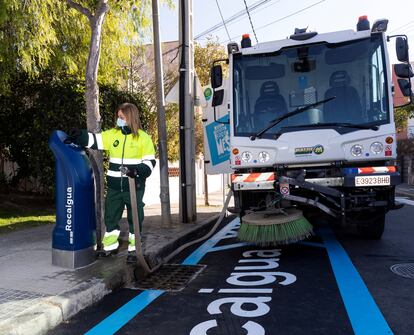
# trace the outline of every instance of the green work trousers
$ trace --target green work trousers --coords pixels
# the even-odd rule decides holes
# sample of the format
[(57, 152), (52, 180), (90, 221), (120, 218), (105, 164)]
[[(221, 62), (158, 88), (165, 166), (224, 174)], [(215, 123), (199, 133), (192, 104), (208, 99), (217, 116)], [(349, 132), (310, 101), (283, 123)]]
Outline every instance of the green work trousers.
[[(108, 188), (106, 197), (105, 202), (105, 223), (107, 232), (109, 232), (119, 228), (119, 222), (122, 216), (125, 204), (127, 208), (127, 216), (129, 225), (129, 229), (130, 233), (134, 233), (133, 221), (130, 195), (129, 191), (121, 191)], [(136, 193), (137, 199), (137, 204), (135, 204), (138, 210), (138, 214), (140, 231), (142, 232), (142, 223), (144, 219), (144, 211), (143, 209), (145, 204), (142, 201), (145, 189), (137, 189)]]

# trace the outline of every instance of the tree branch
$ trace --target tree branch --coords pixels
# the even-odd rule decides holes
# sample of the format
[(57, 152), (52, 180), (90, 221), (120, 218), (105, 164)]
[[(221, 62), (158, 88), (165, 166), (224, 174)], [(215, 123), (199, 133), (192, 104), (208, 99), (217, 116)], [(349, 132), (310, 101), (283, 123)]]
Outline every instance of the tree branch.
[(109, 9), (108, 0), (100, 0), (99, 3), (97, 10), (95, 14), (96, 17), (98, 17), (102, 15), (106, 14), (106, 11), (107, 13)]
[(92, 12), (88, 9), (75, 2), (72, 0), (66, 0), (67, 3), (69, 7), (73, 8), (83, 14), (90, 20), (94, 17), (93, 16)]

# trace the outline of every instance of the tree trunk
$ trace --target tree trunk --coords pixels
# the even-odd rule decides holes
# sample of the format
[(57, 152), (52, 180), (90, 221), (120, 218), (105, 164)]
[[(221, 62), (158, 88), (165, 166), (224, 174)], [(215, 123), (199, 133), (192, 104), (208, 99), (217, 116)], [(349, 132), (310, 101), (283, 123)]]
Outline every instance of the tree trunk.
[[(84, 7), (72, 0), (67, 0), (68, 5), (83, 14), (88, 18), (91, 30), (91, 35), (90, 46), (86, 69), (85, 82), (85, 95), (87, 115), (87, 129), (91, 132), (96, 133), (101, 131), (101, 119), (99, 109), (99, 89), (97, 80), (101, 47), (102, 32), (102, 28), (105, 16), (109, 9), (108, 0), (101, 0), (97, 3), (95, 15), (88, 9)], [(97, 245), (100, 250), (101, 246), (104, 218), (104, 182), (103, 159), (103, 155), (101, 151), (90, 150), (89, 154), (95, 178), (95, 205), (97, 225)]]
[[(99, 8), (94, 17), (90, 20), (90, 24), (92, 33), (91, 36), (90, 47), (86, 70), (86, 88), (85, 95), (87, 111), (87, 125), (88, 131), (95, 133), (101, 132), (101, 118), (99, 110), (99, 87), (97, 81), (101, 46), (102, 30), (105, 15), (109, 8), (106, 1), (101, 1)], [(95, 202), (97, 225), (97, 244), (99, 249), (102, 247), (101, 244), (104, 225), (104, 182), (103, 155), (102, 151), (90, 150), (90, 157), (93, 162), (92, 164), (95, 176)]]

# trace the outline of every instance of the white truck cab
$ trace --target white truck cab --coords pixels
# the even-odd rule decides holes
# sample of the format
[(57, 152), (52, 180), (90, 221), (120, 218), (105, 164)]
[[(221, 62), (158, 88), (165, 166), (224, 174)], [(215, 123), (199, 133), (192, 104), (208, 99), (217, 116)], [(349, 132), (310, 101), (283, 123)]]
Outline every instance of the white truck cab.
[(361, 234), (369, 238), (380, 238), (383, 231), (386, 212), (395, 208), (394, 189), (401, 179), (396, 167), (396, 143), (392, 93), (391, 70), (387, 49), (387, 40), (396, 36), (397, 57), (401, 63), (394, 69), (399, 77), (398, 83), (410, 104), (412, 95), (409, 78), (413, 75), (409, 64), (407, 37), (402, 35), (387, 37), (385, 33), (388, 20), (377, 20), (371, 29), (364, 16), (358, 24), (359, 31), (348, 30), (322, 34), (298, 29), (287, 39), (263, 43), (252, 46), (249, 38), (245, 35), (240, 46), (235, 43), (228, 44), (228, 59), (229, 77), (223, 85), (221, 60), (214, 62), (212, 73), (213, 96), (209, 116), (203, 120), (214, 119), (213, 124), (225, 126), (229, 134), (228, 163), (232, 172), (232, 186), (235, 196), (235, 210), (242, 219), (246, 211), (296, 205), (308, 212), (316, 207), (343, 223), (356, 222)]

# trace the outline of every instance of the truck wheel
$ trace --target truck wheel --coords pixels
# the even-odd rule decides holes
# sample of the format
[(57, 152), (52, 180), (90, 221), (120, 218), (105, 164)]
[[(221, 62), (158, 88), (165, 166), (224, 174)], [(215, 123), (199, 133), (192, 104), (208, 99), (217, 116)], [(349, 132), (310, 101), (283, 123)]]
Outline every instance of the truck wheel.
[(384, 231), (385, 219), (385, 212), (383, 209), (363, 214), (363, 216), (356, 219), (357, 229), (360, 236), (366, 239), (376, 240), (381, 239)]

